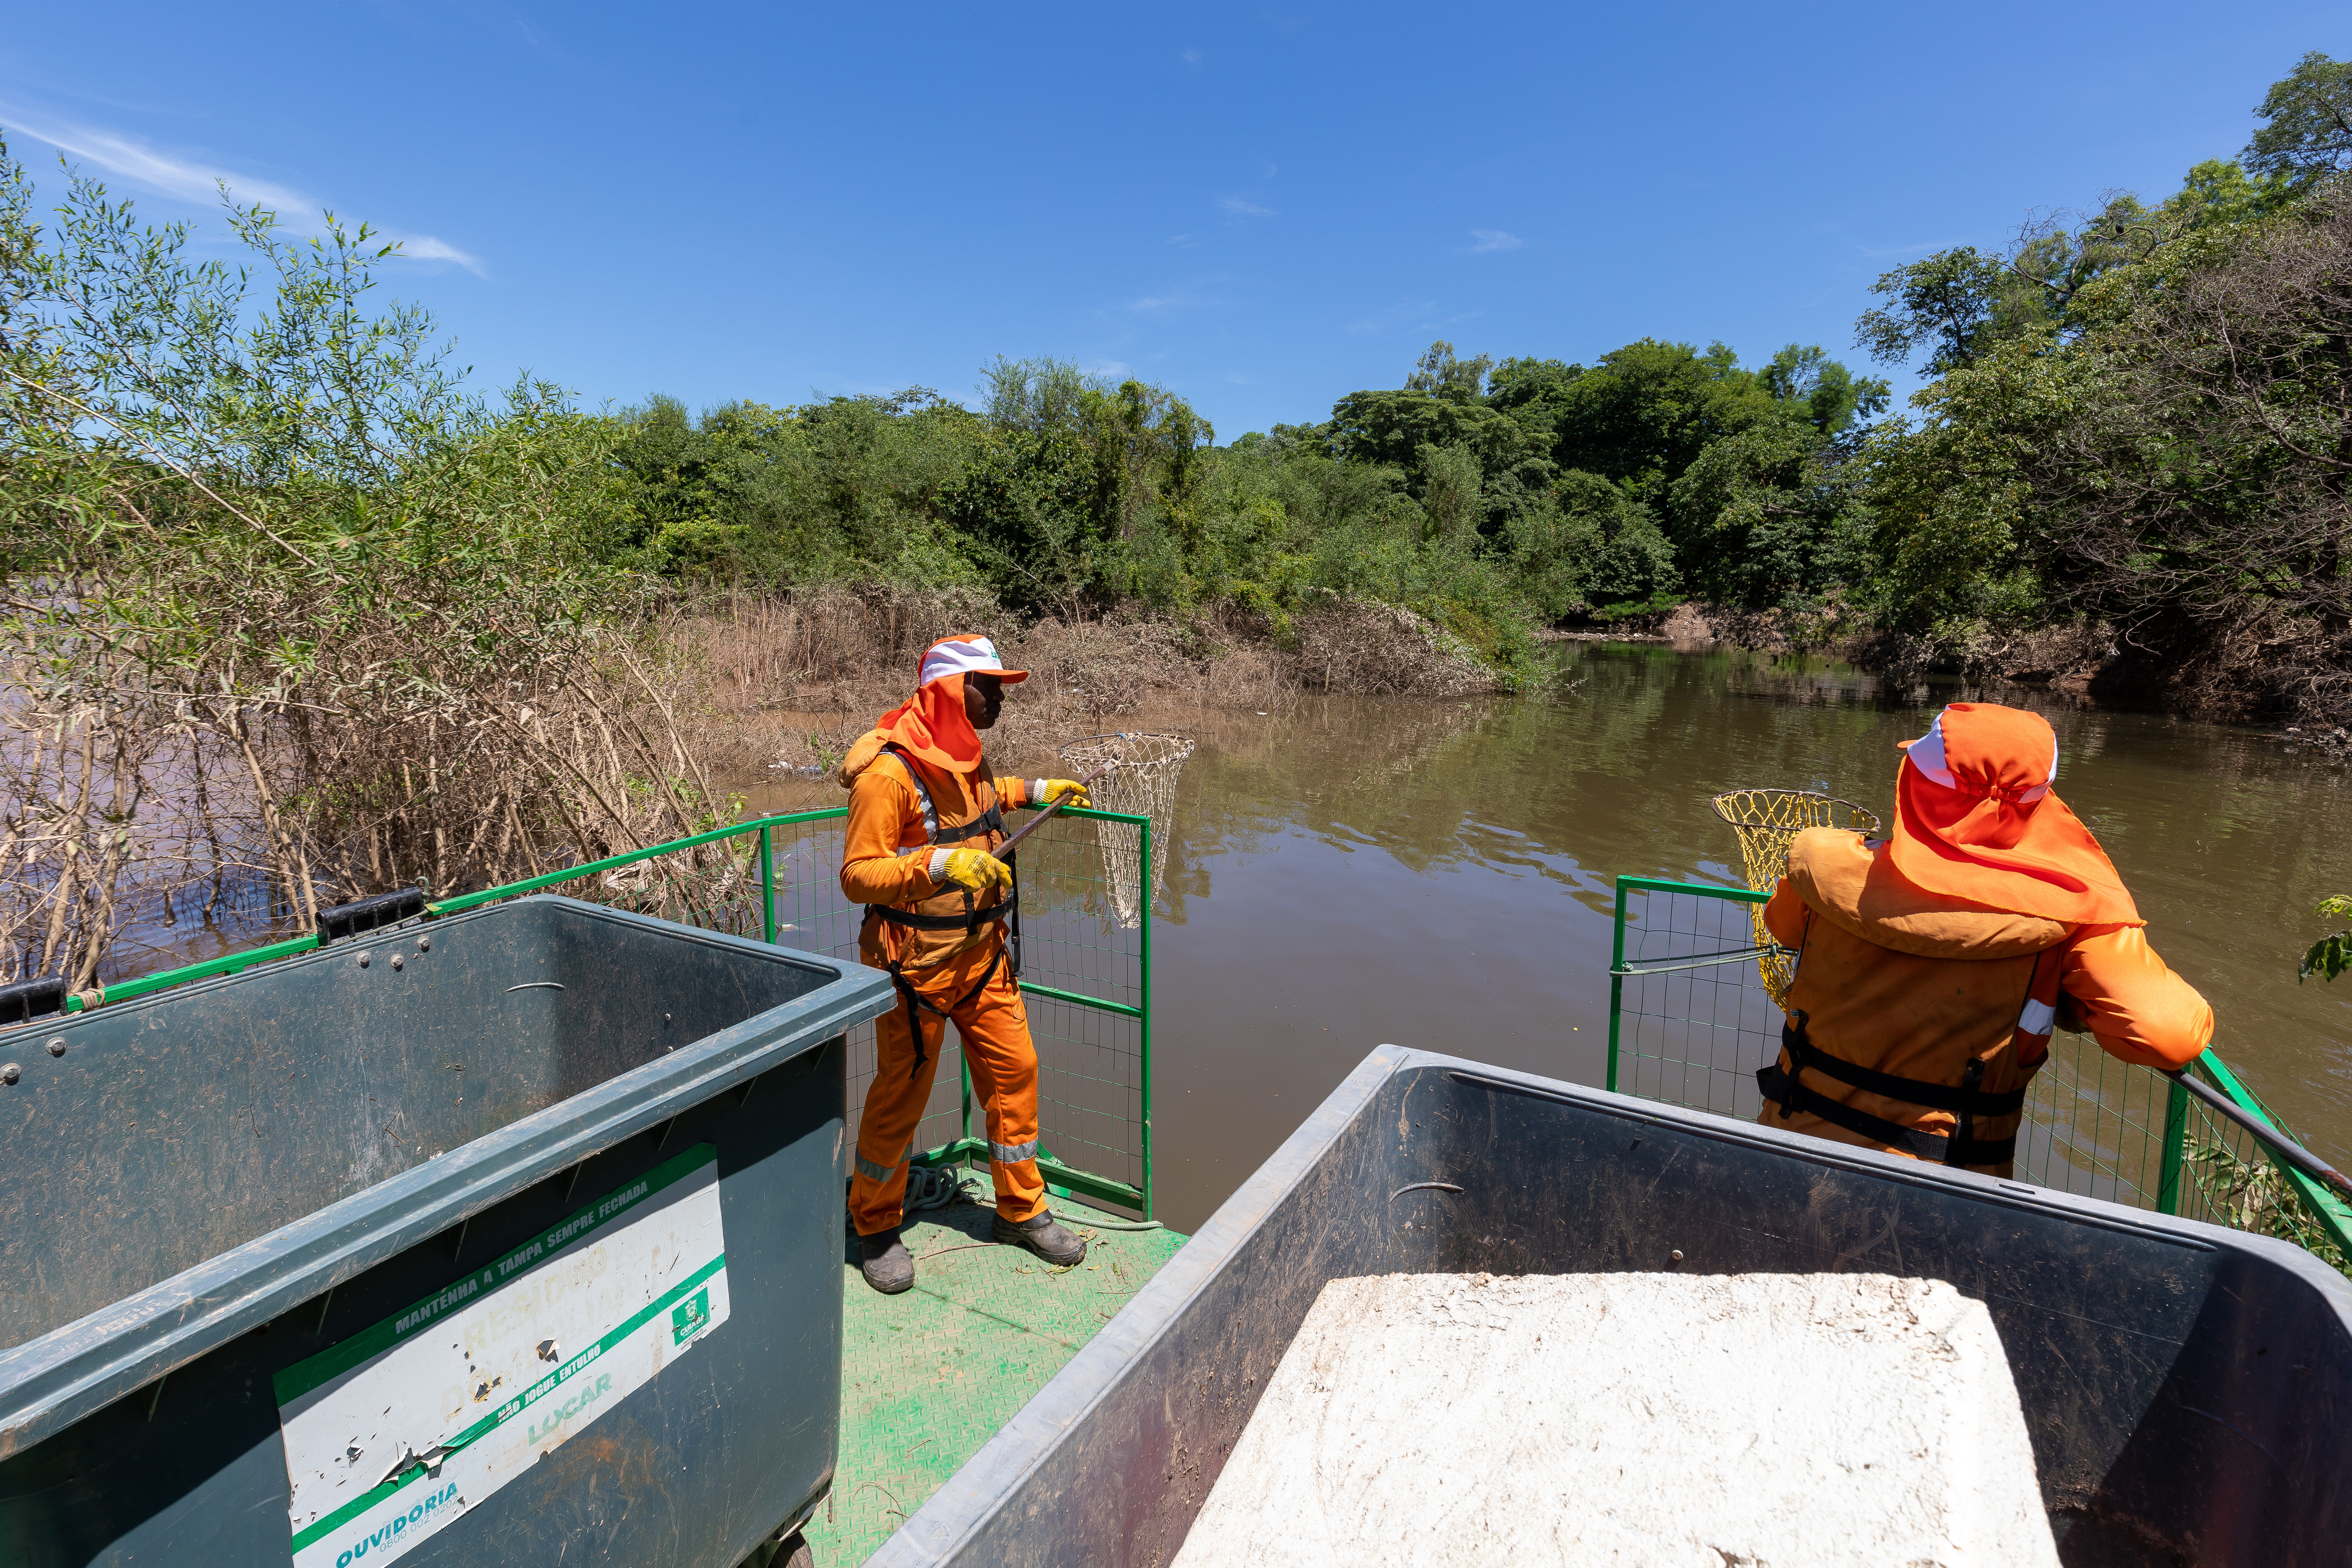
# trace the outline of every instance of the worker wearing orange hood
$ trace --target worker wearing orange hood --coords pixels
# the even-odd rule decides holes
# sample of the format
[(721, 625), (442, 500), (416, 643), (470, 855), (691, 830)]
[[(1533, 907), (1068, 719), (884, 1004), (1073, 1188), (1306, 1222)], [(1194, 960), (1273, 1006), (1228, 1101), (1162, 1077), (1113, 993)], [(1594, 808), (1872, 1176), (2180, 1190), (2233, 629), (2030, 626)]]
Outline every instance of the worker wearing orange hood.
[(1798, 955), (1780, 1058), (1757, 1075), (1766, 1100), (1759, 1121), (1825, 1139), (2004, 1176), (2011, 1173), (2025, 1091), (2060, 1021), (2088, 1030), (2106, 1051), (2125, 1061), (2167, 1070), (2186, 1065), (2207, 1047), (2214, 1026), (2210, 1005), (2148, 946), (2135, 902), (2095, 837), (2052, 790), (2060, 756), (2052, 727), (2034, 713), (1990, 704), (1951, 703), (1899, 763), (1894, 829), (1883, 841), (1823, 827), (1800, 833), (1764, 918), (1774, 939)]
[(866, 1282), (887, 1294), (910, 1288), (915, 1268), (899, 1237), (913, 1138), (931, 1089), (946, 1022), (954, 1022), (987, 1122), (995, 1195), (994, 1237), (1066, 1267), (1085, 1258), (1085, 1244), (1051, 1215), (1036, 1163), (1039, 1137), (1037, 1061), (1003, 930), (1013, 906), (1012, 871), (992, 853), (1007, 838), (1003, 809), (1064, 796), (1069, 805), (1087, 805), (1083, 786), (1072, 780), (995, 778), (985, 761), (979, 732), (995, 724), (1004, 685), (1025, 680), (1027, 672), (1005, 668), (988, 637), (964, 634), (938, 641), (922, 657), (915, 696), (883, 717), (844, 759), (839, 778), (851, 794), (840, 882), (846, 897), (868, 907), (860, 932), (861, 959), (891, 973), (902, 1005), (877, 1021), (877, 1069), (860, 1119), (849, 1202)]

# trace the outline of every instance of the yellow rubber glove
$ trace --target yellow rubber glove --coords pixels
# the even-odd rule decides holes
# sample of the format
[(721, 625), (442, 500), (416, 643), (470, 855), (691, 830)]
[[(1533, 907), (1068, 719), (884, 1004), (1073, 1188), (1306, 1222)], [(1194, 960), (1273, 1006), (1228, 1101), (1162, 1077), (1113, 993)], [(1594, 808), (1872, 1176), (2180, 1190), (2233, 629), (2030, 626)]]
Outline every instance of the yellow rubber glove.
[(943, 865), (934, 875), (938, 879), (971, 891), (983, 891), (992, 887), (1008, 891), (1013, 883), (1010, 868), (984, 850), (966, 847), (948, 849)]
[(1077, 780), (1045, 778), (1034, 781), (1037, 791), (1035, 804), (1041, 806), (1059, 796), (1066, 796), (1062, 804), (1066, 807), (1091, 807), (1091, 801), (1084, 784)]

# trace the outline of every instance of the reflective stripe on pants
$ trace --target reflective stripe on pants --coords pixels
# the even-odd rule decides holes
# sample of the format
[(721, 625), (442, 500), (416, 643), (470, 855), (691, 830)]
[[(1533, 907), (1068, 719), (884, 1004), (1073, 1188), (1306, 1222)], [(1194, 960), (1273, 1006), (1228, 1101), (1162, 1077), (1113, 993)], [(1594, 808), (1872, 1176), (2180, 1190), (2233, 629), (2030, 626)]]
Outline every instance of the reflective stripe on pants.
[(887, 1167), (867, 1160), (861, 1153), (856, 1157), (855, 1163), (857, 1173), (869, 1177), (877, 1183), (889, 1181), (894, 1174), (907, 1164), (914, 1150), (910, 1141), (905, 1153), (896, 1164)]
[[(954, 1005), (989, 969), (1003, 942), (999, 936), (932, 968), (906, 976), (928, 1003), (949, 1009), (971, 1070), (974, 1096), (985, 1115), (998, 1215), (1013, 1223), (1031, 1217), (1045, 1206), (1045, 1189), (1034, 1162), (1039, 1142), (1037, 1062), (1018, 985), (1003, 964), (962, 1005)], [(901, 1004), (876, 1021), (877, 1067), (860, 1118), (849, 1203), (853, 1220), (860, 1235), (875, 1235), (900, 1225), (911, 1142), (930, 1093), (942, 1051), (943, 1022), (935, 1013), (920, 1012), (923, 1062), (915, 1065), (916, 1041), (908, 1027), (908, 1008)]]

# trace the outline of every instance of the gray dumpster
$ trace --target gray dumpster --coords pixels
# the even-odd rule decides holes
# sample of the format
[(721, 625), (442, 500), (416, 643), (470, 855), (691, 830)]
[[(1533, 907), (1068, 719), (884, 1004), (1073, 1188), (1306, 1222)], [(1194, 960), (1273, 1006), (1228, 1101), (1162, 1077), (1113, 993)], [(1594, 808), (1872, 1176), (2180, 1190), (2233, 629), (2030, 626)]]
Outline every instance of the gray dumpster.
[(850, 964), (553, 897), (531, 897), (358, 939), (230, 977), (0, 1033), (0, 1563), (16, 1568), (100, 1563), (493, 1564), (591, 1563), (729, 1568), (769, 1533), (804, 1516), (830, 1485), (836, 1439), (841, 1331), (843, 1036), (891, 1005), (887, 978)]
[[(2074, 1568), (2147, 1563), (2332, 1564), (2352, 1554), (2352, 1491), (2340, 1478), (2352, 1441), (2352, 1285), (2296, 1247), (2241, 1233), (1886, 1156), (1441, 1056), (1387, 1047), (1374, 1053), (1083, 1350), (870, 1559), (869, 1568), (939, 1563), (1101, 1568), (1165, 1563), (1173, 1556), (1308, 1308), (1330, 1279), (1402, 1272), (1872, 1272), (1945, 1279), (1988, 1305), (2016, 1379), (2061, 1559)], [(1607, 1477), (1572, 1477), (1563, 1482), (1606, 1507)]]

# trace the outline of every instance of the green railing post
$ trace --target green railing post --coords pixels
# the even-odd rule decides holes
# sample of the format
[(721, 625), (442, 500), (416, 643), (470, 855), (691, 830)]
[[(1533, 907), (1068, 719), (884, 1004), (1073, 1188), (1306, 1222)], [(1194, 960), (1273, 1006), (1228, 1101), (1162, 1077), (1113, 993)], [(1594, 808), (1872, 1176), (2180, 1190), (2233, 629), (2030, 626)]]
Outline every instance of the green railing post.
[(1139, 826), (1141, 885), (1139, 892), (1139, 1025), (1140, 1064), (1140, 1131), (1142, 1215), (1147, 1221), (1156, 1217), (1153, 1207), (1151, 1065), (1150, 938), (1154, 890), (1150, 838), (1151, 825), (1148, 817)]
[[(428, 921), (720, 840), (756, 834), (760, 842), (762, 939), (773, 944), (779, 937), (775, 891), (772, 828), (844, 820), (847, 808), (835, 806), (738, 822), (668, 842), (543, 872), (520, 880), (428, 903), (423, 912)], [(1140, 1188), (1062, 1165), (1049, 1157), (1041, 1157), (1041, 1168), (1052, 1181), (1087, 1197), (1142, 1209), (1146, 1217), (1153, 1217), (1150, 1015), (1150, 898), (1147, 886), (1140, 922), (1140, 1007), (1024, 981), (1019, 984), (1026, 993), (1139, 1022), (1140, 1037)], [(320, 945), (315, 932), (101, 987), (89, 1002), (79, 995), (68, 997), (65, 1011), (77, 1014), (89, 1005), (131, 999), (197, 980), (234, 973), (267, 962), (314, 951)], [(961, 1064), (961, 1135), (955, 1142), (918, 1156), (919, 1163), (983, 1162), (989, 1149), (985, 1139), (971, 1136), (972, 1097), (968, 1061)], [(1131, 815), (1068, 807), (1065, 815), (1075, 819), (1137, 825), (1149, 868), (1150, 820)]]
[[(972, 1099), (971, 1072), (969, 1058), (960, 1048), (959, 1053), (961, 1095), (960, 1142), (967, 1148), (966, 1167), (978, 1170), (969, 1148), (972, 1142), (971, 1125)], [(944, 1045), (946, 1027), (942, 1026), (942, 1048)]]
[(1616, 880), (1615, 890), (1608, 1045), (1604, 1088), (1613, 1093), (1618, 1090), (1618, 1068), (1624, 955), (1624, 938), (1628, 887), (1626, 879), (1621, 877)]
[(2168, 1082), (2157, 1204), (2158, 1211), (2168, 1215), (2179, 1215), (2189, 1121), (2189, 1094), (2179, 1082)]
[(761, 876), (762, 894), (762, 939), (772, 945), (777, 938), (774, 880), (771, 826), (763, 823), (759, 831)]

